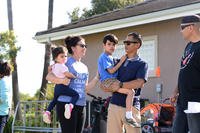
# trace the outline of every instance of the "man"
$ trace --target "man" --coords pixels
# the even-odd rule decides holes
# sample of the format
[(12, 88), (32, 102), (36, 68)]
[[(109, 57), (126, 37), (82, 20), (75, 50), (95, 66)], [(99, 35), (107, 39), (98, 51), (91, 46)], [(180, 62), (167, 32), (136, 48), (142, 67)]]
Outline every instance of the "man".
[[(135, 96), (132, 109), (133, 113), (135, 119), (140, 123), (140, 93), (141, 89), (146, 81), (147, 81), (147, 70), (148, 68), (147, 63), (140, 59), (138, 55), (138, 49), (141, 47), (142, 43), (141, 37), (142, 36), (137, 33), (129, 33), (126, 38), (124, 42), (125, 48), (125, 50), (127, 54), (127, 58), (123, 64), (122, 64), (118, 70), (118, 74), (117, 79), (121, 82), (116, 82), (112, 84), (112, 87), (119, 88), (134, 89), (136, 93)], [(126, 133), (140, 133), (142, 129), (134, 127), (133, 127), (126, 123), (125, 119), (126, 109), (126, 99), (127, 95), (118, 92), (114, 92), (112, 95), (111, 102), (109, 106), (108, 112), (107, 129), (107, 133), (122, 133), (125, 129)]]
[[(175, 102), (177, 98), (176, 114), (173, 126), (173, 133), (188, 133), (189, 130), (190, 132), (191, 133), (200, 133), (200, 124), (199, 126), (200, 118), (200, 111), (199, 107), (200, 101), (200, 30), (200, 16), (196, 15), (190, 15), (192, 16), (187, 16), (182, 18), (181, 27), (181, 31), (183, 38), (189, 42), (186, 47), (183, 55), (181, 61), (181, 65), (178, 80), (178, 85), (174, 91), (172, 98), (171, 96), (171, 102)], [(196, 106), (198, 106), (196, 111), (193, 108)], [(190, 105), (194, 106), (192, 108), (191, 107)]]

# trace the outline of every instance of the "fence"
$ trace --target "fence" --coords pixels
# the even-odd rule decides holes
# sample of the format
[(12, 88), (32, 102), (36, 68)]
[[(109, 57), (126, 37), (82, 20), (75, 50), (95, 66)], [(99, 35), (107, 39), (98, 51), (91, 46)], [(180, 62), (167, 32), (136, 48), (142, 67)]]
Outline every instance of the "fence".
[[(19, 102), (16, 108), (12, 125), (12, 133), (18, 133), (37, 132), (47, 132), (56, 133), (60, 133), (61, 131), (58, 121), (57, 122), (56, 118), (55, 110), (53, 110), (52, 115), (52, 122), (51, 124), (47, 124), (43, 122), (43, 118), (42, 117), (44, 109), (46, 108), (50, 101), (21, 101), (23, 102)], [(21, 110), (22, 119), (21, 120), (17, 118), (17, 113), (19, 110), (20, 108)]]

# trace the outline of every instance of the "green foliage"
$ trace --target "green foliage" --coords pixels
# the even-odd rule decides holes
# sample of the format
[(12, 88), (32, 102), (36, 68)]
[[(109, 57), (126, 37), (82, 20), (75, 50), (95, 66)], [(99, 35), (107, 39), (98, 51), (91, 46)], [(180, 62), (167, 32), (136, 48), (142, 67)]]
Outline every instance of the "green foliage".
[(33, 97), (32, 97), (28, 94), (26, 94), (20, 93), (20, 101), (28, 101), (37, 100)]
[(12, 133), (12, 128), (13, 116), (10, 116), (10, 117), (4, 129), (4, 133)]
[(20, 49), (20, 47), (18, 47), (15, 45), (16, 41), (16, 36), (15, 36), (13, 31), (6, 31), (8, 32), (4, 32), (0, 33), (0, 60), (11, 60), (11, 61), (16, 58), (17, 54), (17, 53)]
[[(52, 84), (48, 83), (47, 86), (46, 93), (46, 97), (44, 99), (48, 100), (52, 100), (54, 95), (54, 84)], [(38, 100), (39, 96), (40, 92), (41, 94), (40, 90), (37, 90), (36, 94), (35, 94), (34, 98), (37, 98)]]
[(113, 10), (123, 8), (129, 5), (135, 4), (141, 2), (145, 0), (93, 0), (91, 1), (92, 7), (92, 8), (88, 10), (87, 8), (83, 9), (83, 13), (80, 18), (79, 16), (78, 18), (79, 14), (79, 10), (80, 10), (79, 8), (75, 8), (73, 12), (70, 14), (69, 12), (68, 15), (72, 22), (77, 21), (77, 20), (87, 18), (97, 14), (101, 14), (106, 12), (113, 11)]
[(79, 13), (80, 9), (81, 8), (77, 7), (71, 12), (73, 13), (69, 13), (68, 11), (68, 15), (71, 21), (72, 22), (77, 21), (79, 18)]
[(54, 96), (54, 86), (56, 85), (52, 84), (48, 84), (47, 87), (47, 92), (46, 99), (48, 100), (52, 100)]
[[(38, 100), (39, 94), (41, 93), (39, 88), (33, 97), (32, 97), (28, 94), (26, 94), (20, 93), (20, 100), (23, 101), (29, 101)], [(54, 84), (47, 84), (47, 90), (46, 94), (47, 94), (45, 99), (48, 100), (52, 100), (54, 95)]]

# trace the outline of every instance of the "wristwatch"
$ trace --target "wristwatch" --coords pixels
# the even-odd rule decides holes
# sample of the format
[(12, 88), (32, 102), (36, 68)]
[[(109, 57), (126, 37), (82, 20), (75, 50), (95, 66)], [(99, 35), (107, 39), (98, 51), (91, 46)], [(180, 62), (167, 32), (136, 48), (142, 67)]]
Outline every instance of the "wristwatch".
[(121, 88), (123, 88), (123, 82), (120, 81), (119, 86)]

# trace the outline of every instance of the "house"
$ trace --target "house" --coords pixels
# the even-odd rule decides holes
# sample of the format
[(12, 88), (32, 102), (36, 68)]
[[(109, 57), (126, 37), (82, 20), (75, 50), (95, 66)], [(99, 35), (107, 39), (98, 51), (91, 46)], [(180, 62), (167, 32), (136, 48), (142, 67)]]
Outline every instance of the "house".
[[(141, 48), (139, 53), (142, 58), (148, 63), (149, 67), (149, 79), (142, 91), (142, 98), (148, 98), (152, 102), (157, 102), (160, 95), (156, 92), (159, 91), (160, 86), (162, 83), (162, 97), (164, 98), (169, 97), (172, 93), (173, 89), (176, 87), (180, 61), (180, 58), (187, 42), (182, 38), (180, 31), (180, 23), (181, 17), (188, 15), (195, 14), (200, 14), (200, 0), (149, 0), (135, 5), (129, 6), (123, 9), (121, 9), (94, 16), (87, 19), (82, 20), (50, 29), (50, 30), (38, 32), (36, 33), (35, 38), (38, 42), (43, 43), (48, 42), (49, 40), (56, 44), (64, 44), (64, 38), (69, 35), (82, 35), (86, 40), (86, 42), (89, 46), (87, 50), (87, 55), (83, 60), (88, 66), (91, 78), (95, 75), (97, 67), (97, 61), (98, 57), (102, 51), (102, 39), (105, 34), (112, 33), (118, 36), (120, 42), (114, 54), (117, 58), (124, 54), (124, 49), (122, 43), (126, 36), (130, 32), (136, 32), (140, 33), (143, 37), (143, 44)], [(100, 89), (96, 88), (92, 93), (102, 96), (106, 96), (109, 94), (103, 93)], [(160, 77), (156, 77), (155, 71), (158, 66), (160, 67)]]

